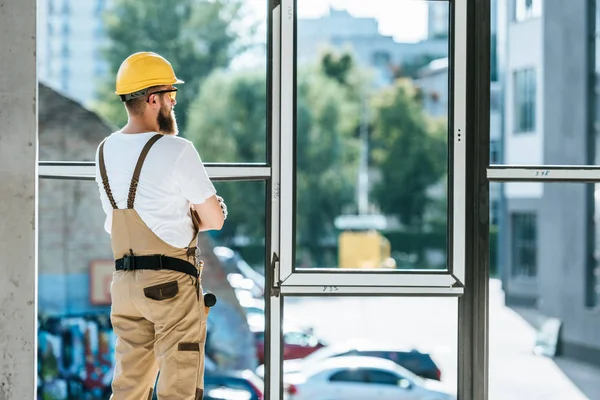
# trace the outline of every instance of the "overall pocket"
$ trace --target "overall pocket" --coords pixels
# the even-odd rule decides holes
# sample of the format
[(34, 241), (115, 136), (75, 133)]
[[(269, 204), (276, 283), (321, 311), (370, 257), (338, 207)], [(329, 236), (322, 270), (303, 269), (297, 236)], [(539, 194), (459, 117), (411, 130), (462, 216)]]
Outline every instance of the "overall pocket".
[(172, 281), (166, 283), (144, 288), (144, 294), (147, 298), (159, 301), (165, 300), (173, 298), (178, 294), (179, 290), (178, 281)]
[(193, 342), (180, 342), (176, 353), (177, 373), (177, 385), (179, 393), (182, 399), (197, 398), (197, 393), (200, 370), (201, 362), (201, 354), (203, 343)]

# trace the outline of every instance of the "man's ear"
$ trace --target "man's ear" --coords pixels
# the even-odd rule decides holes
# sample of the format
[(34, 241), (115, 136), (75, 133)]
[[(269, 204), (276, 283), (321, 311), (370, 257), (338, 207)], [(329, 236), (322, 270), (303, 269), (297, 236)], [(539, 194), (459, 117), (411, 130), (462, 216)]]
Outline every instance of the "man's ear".
[(159, 96), (156, 94), (152, 94), (149, 96), (148, 103), (149, 107), (156, 109), (159, 109), (161, 106)]

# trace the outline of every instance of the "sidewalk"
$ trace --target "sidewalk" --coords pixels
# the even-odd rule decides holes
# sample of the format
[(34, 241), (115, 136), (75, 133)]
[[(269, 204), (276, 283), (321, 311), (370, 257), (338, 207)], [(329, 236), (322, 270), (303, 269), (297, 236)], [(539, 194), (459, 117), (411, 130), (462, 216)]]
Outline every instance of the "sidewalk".
[(492, 280), (490, 284), (490, 374), (489, 380), (490, 390), (490, 400), (555, 400), (600, 400), (600, 368), (580, 361), (558, 357), (552, 358), (534, 355), (532, 350), (537, 334), (534, 324), (538, 317), (537, 312), (531, 309), (509, 308), (504, 305), (503, 295), (498, 281)]

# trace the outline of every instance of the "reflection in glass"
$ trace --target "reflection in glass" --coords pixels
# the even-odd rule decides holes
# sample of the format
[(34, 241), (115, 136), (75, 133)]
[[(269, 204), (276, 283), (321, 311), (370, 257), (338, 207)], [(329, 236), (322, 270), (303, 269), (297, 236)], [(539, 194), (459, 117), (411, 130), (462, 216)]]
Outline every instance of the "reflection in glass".
[[(296, 268), (405, 269), (446, 269), (447, 196), (449, 83), (448, 43), (449, 4), (445, 2), (370, 2), (368, 7), (349, 1), (330, 2), (330, 9), (298, 1), (296, 93)], [(391, 24), (391, 18), (411, 19), (411, 24)]]
[[(74, 399), (94, 398), (108, 399), (114, 364), (115, 337), (110, 324), (110, 287), (114, 265), (109, 237), (104, 228), (104, 213), (100, 205), (96, 182), (41, 179), (39, 183), (39, 265), (38, 288), (39, 398)], [(204, 290), (214, 292), (219, 299), (209, 314), (206, 350), (207, 388), (213, 383), (226, 382), (225, 386), (234, 389), (246, 388), (249, 393), (263, 392), (262, 381), (247, 370), (257, 367), (264, 343), (255, 341), (253, 333), (264, 329), (264, 320), (265, 186), (264, 182), (218, 182), (214, 185), (222, 196), (229, 201), (230, 212), (223, 231), (201, 234), (199, 242), (205, 264), (202, 277)], [(234, 193), (245, 194), (254, 193), (254, 214), (236, 212), (235, 207), (241, 200), (235, 198)], [(232, 370), (231, 375), (224, 376), (216, 372), (217, 367)], [(86, 142), (88, 146), (96, 147), (97, 143)]]
[[(598, 306), (598, 253), (600, 255), (598, 213), (600, 206), (598, 195), (594, 200), (594, 184), (568, 183), (506, 183), (506, 211), (499, 216), (502, 224), (490, 226), (490, 351), (490, 399), (521, 398), (551, 398), (580, 399), (595, 398), (600, 391), (600, 382), (589, 377), (600, 375), (600, 360), (596, 355), (600, 350), (600, 320), (594, 311)], [(584, 205), (593, 201), (594, 207)]]
[[(179, 89), (175, 111), (181, 135), (195, 142), (205, 162), (264, 162), (266, 158), (266, 28), (267, 2), (234, 0), (226, 1), (164, 0), (145, 2), (126, 0), (97, 0), (65, 1), (61, 7), (53, 0), (38, 1), (38, 34), (37, 40), (40, 89), (51, 94), (40, 96), (40, 114), (48, 114), (51, 123), (60, 126), (64, 120), (72, 121), (75, 129), (101, 117), (110, 134), (126, 124), (127, 116), (123, 105), (114, 93), (116, 73), (121, 63), (131, 54), (140, 51), (154, 51), (167, 58), (171, 63), (178, 77), (186, 82)], [(40, 138), (40, 160), (91, 161), (94, 155), (73, 151), (71, 146), (80, 132), (63, 129), (52, 142), (63, 144), (63, 154), (51, 154), (61, 159), (51, 159), (43, 147), (52, 145)], [(99, 115), (70, 112), (75, 103)], [(83, 130), (86, 135), (100, 135), (97, 130)], [(58, 105), (54, 100), (59, 94), (60, 98)]]

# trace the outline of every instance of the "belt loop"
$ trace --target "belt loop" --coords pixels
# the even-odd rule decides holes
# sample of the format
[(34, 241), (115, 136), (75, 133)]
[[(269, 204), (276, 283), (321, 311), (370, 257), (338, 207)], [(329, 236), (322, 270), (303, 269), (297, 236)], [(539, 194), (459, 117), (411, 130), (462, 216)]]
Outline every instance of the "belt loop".
[(159, 269), (162, 270), (163, 268), (163, 262), (162, 264), (163, 255), (158, 254), (160, 255), (158, 255), (159, 261)]

